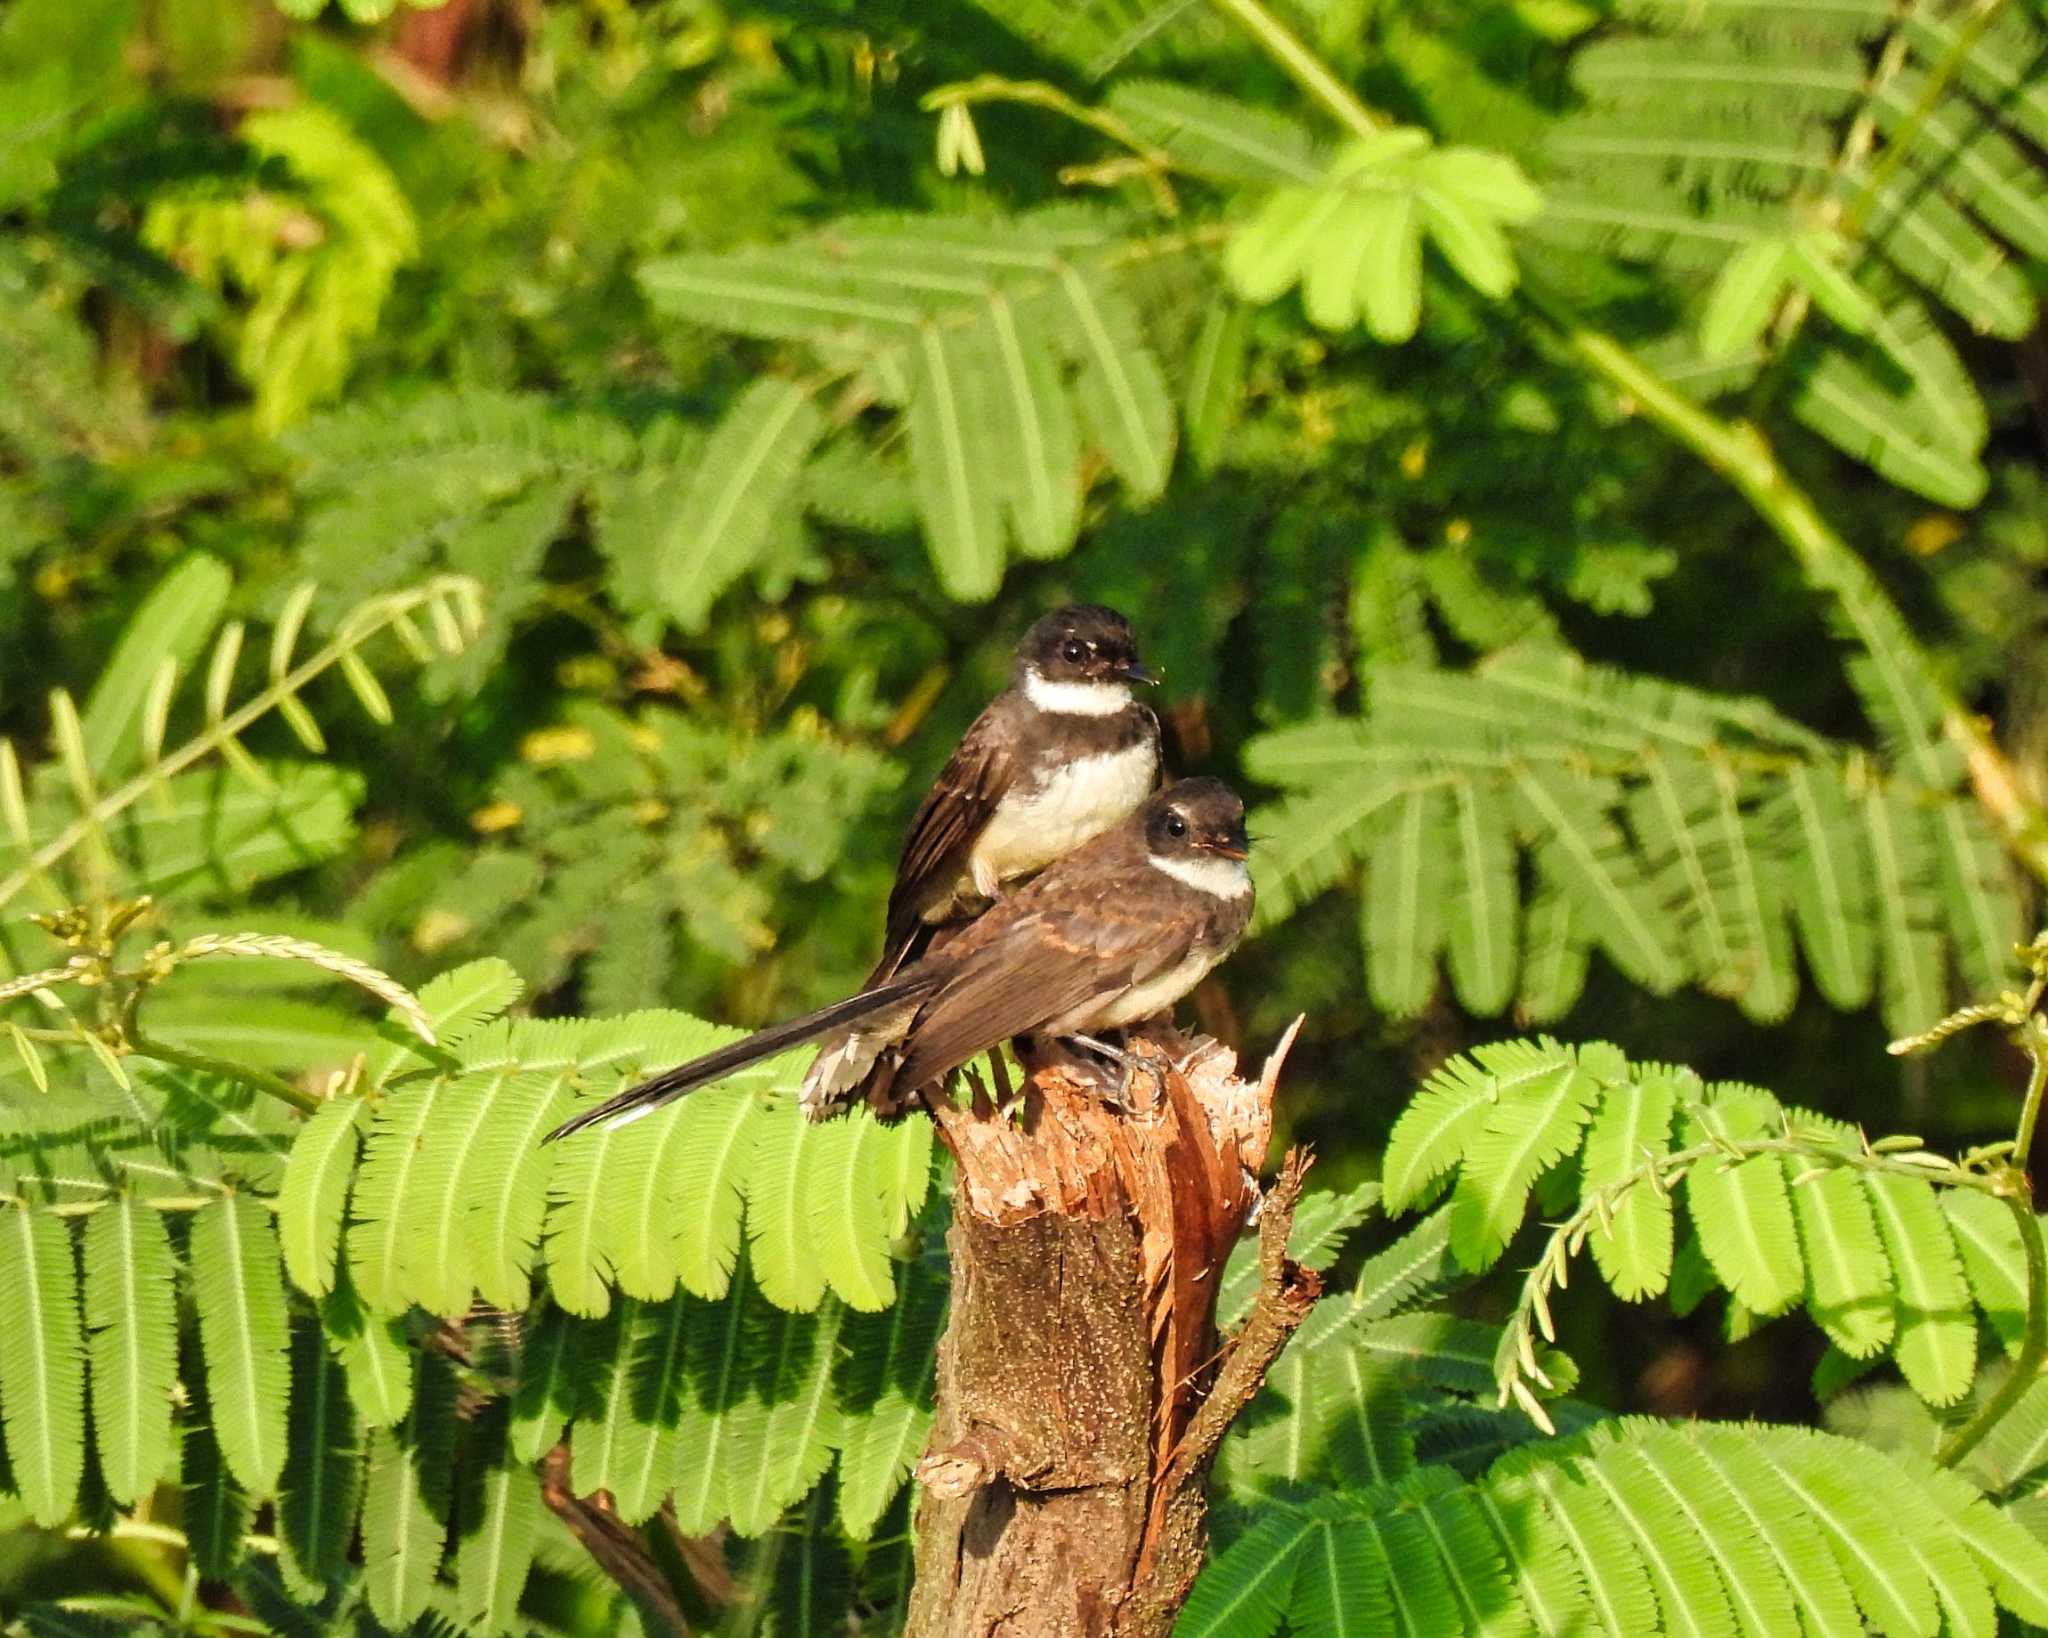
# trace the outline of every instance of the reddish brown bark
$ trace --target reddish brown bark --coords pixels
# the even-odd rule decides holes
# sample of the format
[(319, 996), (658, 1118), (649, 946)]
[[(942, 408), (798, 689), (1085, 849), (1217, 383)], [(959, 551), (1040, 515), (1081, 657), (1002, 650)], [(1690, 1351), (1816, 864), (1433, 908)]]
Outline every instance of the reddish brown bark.
[(1105, 1108), (1094, 1071), (1057, 1058), (1034, 1066), (1022, 1124), (941, 1103), (933, 1111), (956, 1162), (950, 1321), (940, 1349), (935, 1430), (918, 1474), (917, 1579), (908, 1629), (915, 1638), (1029, 1638), (1166, 1634), (1199, 1568), (1206, 1539), (1206, 1477), (1219, 1441), (1319, 1292), (1315, 1274), (1286, 1262), (1283, 1250), (1307, 1157), (1293, 1153), (1266, 1199), (1260, 1226), (1261, 1286), (1252, 1316), (1233, 1338), (1219, 1343), (1213, 1315), (1224, 1264), (1258, 1198), (1253, 1169), (1269, 1146), (1273, 1088), (1287, 1040), (1255, 1082), (1238, 1079), (1229, 1052), (1164, 1031), (1141, 1044), (1163, 1072), (1137, 1080), (1130, 1114)]

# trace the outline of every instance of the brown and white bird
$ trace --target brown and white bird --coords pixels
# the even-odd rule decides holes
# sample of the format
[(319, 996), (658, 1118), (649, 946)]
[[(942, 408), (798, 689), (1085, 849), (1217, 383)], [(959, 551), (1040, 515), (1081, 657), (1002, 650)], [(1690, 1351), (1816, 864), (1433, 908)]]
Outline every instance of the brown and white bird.
[(1017, 649), (1012, 682), (972, 723), (910, 822), (887, 909), (884, 952), (868, 983), (885, 979), (922, 953), (936, 927), (977, 913), (1009, 883), (1028, 876), (1126, 817), (1154, 790), (1161, 764), (1158, 717), (1133, 697), (1132, 686), (1156, 681), (1139, 661), (1131, 625), (1120, 613), (1094, 604), (1054, 609), (1030, 627)]
[(598, 1123), (621, 1125), (743, 1067), (815, 1040), (822, 1044), (799, 1090), (799, 1103), (811, 1118), (822, 1118), (862, 1097), (887, 1114), (984, 1052), (1018, 1036), (1048, 1036), (1099, 1049), (1095, 1036), (1167, 1012), (1229, 953), (1250, 923), (1253, 901), (1243, 803), (1227, 785), (1202, 777), (1178, 782), (1155, 795), (1121, 823), (1061, 857), (971, 922), (938, 933), (926, 954), (857, 994), (724, 1047), (635, 1086), (563, 1123), (550, 1140)]

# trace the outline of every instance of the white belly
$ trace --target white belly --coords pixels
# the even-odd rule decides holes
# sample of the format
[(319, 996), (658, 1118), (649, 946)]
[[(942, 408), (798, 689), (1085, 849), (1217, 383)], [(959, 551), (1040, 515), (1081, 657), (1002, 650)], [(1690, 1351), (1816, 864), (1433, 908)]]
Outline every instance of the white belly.
[(1150, 794), (1157, 774), (1156, 746), (1142, 741), (1126, 749), (1076, 760), (1061, 769), (1027, 798), (1010, 797), (999, 805), (970, 854), (969, 870), (977, 891), (991, 896), (1000, 884), (1041, 868), (1125, 818)]
[(1220, 960), (1222, 952), (1189, 954), (1182, 962), (1141, 985), (1135, 986), (1104, 1008), (1058, 1021), (1046, 1031), (1055, 1036), (1072, 1032), (1117, 1029), (1168, 1010), (1194, 988)]

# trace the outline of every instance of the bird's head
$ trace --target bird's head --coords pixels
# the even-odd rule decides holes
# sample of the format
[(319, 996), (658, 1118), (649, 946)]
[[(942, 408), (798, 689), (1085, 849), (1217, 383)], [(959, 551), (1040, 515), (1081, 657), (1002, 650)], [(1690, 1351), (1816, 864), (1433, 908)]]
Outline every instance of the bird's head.
[(1127, 699), (1130, 683), (1151, 684), (1158, 679), (1139, 662), (1135, 637), (1128, 620), (1117, 611), (1100, 605), (1071, 605), (1047, 613), (1028, 630), (1018, 647), (1017, 668), (1020, 684), (1035, 697), (1050, 690), (1050, 698), (1059, 699), (1074, 687), (1097, 689)]
[(1228, 896), (1235, 896), (1249, 880), (1247, 862), (1249, 851), (1243, 802), (1227, 784), (1209, 777), (1182, 780), (1155, 794), (1141, 811), (1147, 847), (1153, 862), (1176, 876)]

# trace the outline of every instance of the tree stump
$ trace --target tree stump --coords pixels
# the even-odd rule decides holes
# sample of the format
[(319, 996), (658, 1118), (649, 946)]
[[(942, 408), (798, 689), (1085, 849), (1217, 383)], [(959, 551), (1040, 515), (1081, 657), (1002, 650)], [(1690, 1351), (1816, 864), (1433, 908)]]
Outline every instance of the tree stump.
[(1157, 1027), (1130, 1043), (1157, 1071), (1134, 1075), (1129, 1113), (1106, 1107), (1098, 1070), (1055, 1053), (1031, 1065), (1021, 1123), (1000, 1116), (979, 1097), (973, 1110), (935, 1099), (931, 1111), (956, 1162), (950, 1320), (939, 1350), (935, 1427), (918, 1475), (916, 1581), (907, 1631), (915, 1638), (1034, 1638), (1166, 1634), (1199, 1569), (1206, 1540), (1206, 1479), (1219, 1441), (1321, 1289), (1316, 1275), (1285, 1260), (1285, 1246), (1307, 1156), (1291, 1152), (1260, 1213), (1260, 1290), (1249, 1320), (1221, 1343), (1213, 1319), (1225, 1261), (1260, 1200), (1255, 1171), (1270, 1144), (1273, 1087), (1294, 1032), (1290, 1029), (1255, 1082), (1237, 1078), (1234, 1056), (1215, 1042)]

